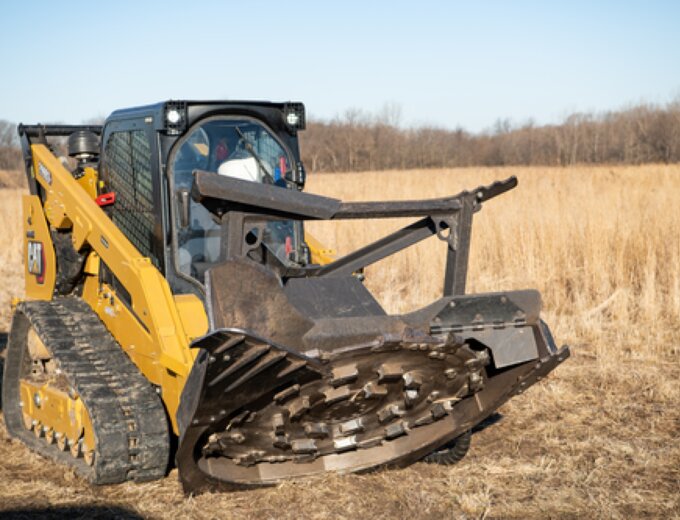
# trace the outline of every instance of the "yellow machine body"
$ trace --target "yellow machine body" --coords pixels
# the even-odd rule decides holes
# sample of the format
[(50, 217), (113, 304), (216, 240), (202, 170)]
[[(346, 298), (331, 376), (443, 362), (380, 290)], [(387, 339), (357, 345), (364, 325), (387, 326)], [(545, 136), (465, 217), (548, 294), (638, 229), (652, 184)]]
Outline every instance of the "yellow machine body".
[[(189, 347), (190, 341), (208, 331), (208, 320), (202, 302), (194, 295), (187, 294), (174, 296), (162, 274), (130, 242), (94, 200), (96, 196), (96, 175), (93, 169), (77, 181), (46, 146), (37, 143), (32, 146), (34, 176), (46, 191), (44, 214), (37, 196), (26, 196), (24, 200), (24, 224), (27, 236), (31, 231), (44, 243), (46, 272), (45, 281), (40, 285), (30, 273), (26, 273), (26, 299), (50, 299), (54, 286), (56, 259), (48, 227), (72, 230), (74, 249), (79, 250), (87, 243), (91, 249), (84, 268), (86, 276), (82, 297), (98, 315), (117, 341), (146, 378), (161, 389), (161, 396), (177, 434), (176, 412), (183, 387), (196, 355)], [(114, 289), (99, 280), (100, 260), (104, 262), (131, 295), (131, 308), (121, 301)]]

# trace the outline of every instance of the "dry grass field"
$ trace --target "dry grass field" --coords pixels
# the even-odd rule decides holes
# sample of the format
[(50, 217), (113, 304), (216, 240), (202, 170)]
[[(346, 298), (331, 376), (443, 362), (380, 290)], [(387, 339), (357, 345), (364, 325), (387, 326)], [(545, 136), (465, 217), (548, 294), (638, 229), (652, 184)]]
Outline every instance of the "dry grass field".
[[(431, 197), (451, 194), (515, 174), (519, 179), (519, 188), (487, 203), (475, 217), (468, 286), (469, 293), (535, 287), (543, 293), (544, 315), (559, 343), (571, 344), (573, 356), (546, 379), (501, 408), (502, 420), (474, 435), (471, 451), (464, 461), (455, 467), (439, 467), (418, 463), (406, 469), (287, 482), (270, 489), (184, 498), (174, 472), (161, 482), (95, 488), (8, 439), (0, 419), (0, 517), (21, 517), (20, 511), (76, 517), (181, 518), (680, 518), (680, 202), (680, 165), (639, 167), (501, 168), (311, 175), (308, 191), (354, 200)], [(415, 247), (367, 269), (367, 283), (390, 312), (407, 311), (434, 300), (442, 289), (444, 244), (431, 238)], [(10, 295), (21, 295), (20, 190), (0, 191), (0, 219), (4, 233), (0, 239), (0, 331), (8, 326)], [(377, 238), (404, 223), (394, 222), (310, 224), (313, 233), (341, 253)]]

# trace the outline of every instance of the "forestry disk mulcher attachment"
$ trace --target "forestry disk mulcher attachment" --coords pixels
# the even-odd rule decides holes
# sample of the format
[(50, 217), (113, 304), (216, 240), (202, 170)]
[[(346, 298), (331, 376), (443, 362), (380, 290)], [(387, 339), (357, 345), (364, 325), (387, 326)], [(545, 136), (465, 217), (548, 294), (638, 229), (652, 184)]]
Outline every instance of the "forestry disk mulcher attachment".
[[(7, 351), (3, 384), (3, 411), (8, 432), (38, 452), (69, 465), (95, 484), (159, 478), (166, 474), (173, 454), (185, 492), (263, 485), (325, 471), (360, 471), (386, 465), (405, 465), (424, 459), (453, 463), (465, 453), (471, 430), (511, 397), (539, 380), (569, 355), (567, 347), (557, 350), (546, 325), (539, 318), (540, 298), (536, 290), (470, 295), (464, 294), (472, 218), (482, 203), (516, 186), (515, 177), (439, 200), (351, 203), (301, 192), (306, 178), (296, 138), (306, 119), (301, 103), (172, 101), (114, 112), (103, 126), (19, 126), (31, 194), (23, 197), (26, 299), (16, 305)], [(448, 243), (443, 297), (422, 309), (405, 315), (387, 315), (356, 274), (365, 267), (433, 235)], [(305, 220), (375, 219), (414, 216), (415, 222), (346, 256), (332, 258), (302, 229)], [(173, 434), (178, 437), (177, 450), (171, 452)]]

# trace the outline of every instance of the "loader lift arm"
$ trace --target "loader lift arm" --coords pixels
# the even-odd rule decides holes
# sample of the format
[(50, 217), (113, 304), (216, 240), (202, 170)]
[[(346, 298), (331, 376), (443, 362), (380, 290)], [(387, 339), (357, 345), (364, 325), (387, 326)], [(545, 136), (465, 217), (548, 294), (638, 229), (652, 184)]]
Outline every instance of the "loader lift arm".
[(35, 176), (31, 174), (33, 165), (33, 157), (31, 147), (34, 139), (38, 141), (34, 144), (48, 145), (46, 137), (65, 137), (77, 131), (88, 131), (100, 136), (102, 129), (102, 125), (26, 125), (20, 124), (17, 128), (20, 140), (30, 194), (37, 195), (38, 185), (36, 181)]
[(344, 202), (331, 198), (232, 179), (209, 172), (195, 171), (192, 193), (195, 200), (204, 204), (210, 211), (226, 220), (227, 236), (223, 238), (226, 248), (225, 257), (242, 255), (250, 249), (246, 238), (260, 222), (274, 219), (325, 220), (376, 219), (406, 217), (425, 217), (377, 241), (323, 266), (304, 268), (304, 276), (345, 276), (434, 235), (447, 242), (448, 247), (443, 295), (465, 294), (465, 288), (473, 214), (481, 209), (481, 203), (517, 187), (517, 180), (514, 176), (487, 186), (482, 186), (470, 191), (464, 191), (452, 197), (424, 200), (368, 202)]
[[(20, 127), (29, 180), (35, 184), (31, 197), (43, 206), (46, 219), (53, 228), (70, 231), (75, 251), (89, 251), (86, 266), (87, 275), (84, 286), (84, 297), (110, 329), (114, 327), (124, 335), (116, 337), (121, 345), (145, 376), (153, 383), (163, 388), (163, 399), (176, 432), (175, 414), (186, 377), (195, 358), (195, 353), (189, 349), (190, 338), (186, 325), (191, 319), (182, 322), (181, 309), (203, 307), (197, 297), (190, 295), (174, 297), (165, 278), (134, 246), (69, 172), (46, 144), (33, 143), (31, 138), (42, 140), (46, 137), (68, 135), (72, 130), (92, 127), (40, 126)], [(112, 287), (101, 285), (98, 274), (100, 262), (106, 265), (129, 295), (130, 303), (125, 305)], [(205, 331), (206, 321), (199, 316), (191, 318), (204, 324), (197, 329)], [(111, 307), (116, 309), (118, 326), (113, 324)]]

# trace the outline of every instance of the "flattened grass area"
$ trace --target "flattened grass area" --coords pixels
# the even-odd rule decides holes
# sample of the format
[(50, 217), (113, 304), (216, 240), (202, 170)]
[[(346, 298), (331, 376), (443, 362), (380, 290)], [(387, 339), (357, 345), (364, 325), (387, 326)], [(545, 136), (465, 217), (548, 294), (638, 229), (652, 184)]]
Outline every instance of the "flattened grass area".
[[(468, 169), (323, 175), (310, 176), (309, 191), (354, 200), (442, 196), (513, 174), (521, 181), (518, 189), (489, 202), (475, 218), (468, 291), (477, 292), (536, 287), (543, 293), (545, 317), (559, 343), (572, 346), (572, 357), (546, 379), (500, 408), (501, 420), (475, 434), (469, 455), (458, 466), (442, 467), (419, 463), (405, 469), (380, 471), (364, 475), (327, 475), (256, 490), (184, 498), (174, 470), (164, 481), (93, 488), (60, 466), (39, 457), (8, 437), (0, 420), (0, 516), (17, 516), (30, 511), (70, 518), (171, 518), (320, 518), (337, 517), (416, 518), (680, 518), (680, 220), (676, 202), (680, 195), (680, 166), (647, 166), (638, 167)], [(399, 313), (436, 299), (441, 286), (444, 250), (434, 238), (416, 248), (367, 269), (367, 283), (388, 310)], [(0, 330), (7, 330), (10, 297), (22, 293), (20, 190), (4, 190), (0, 192), (0, 221), (6, 223), (0, 251), (3, 281), (0, 292)], [(354, 222), (332, 227), (325, 222), (309, 226), (311, 232), (341, 253), (397, 228), (402, 222), (382, 222), (372, 226)]]

